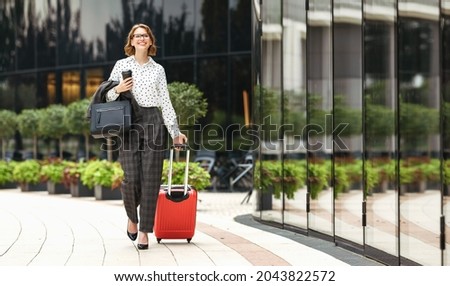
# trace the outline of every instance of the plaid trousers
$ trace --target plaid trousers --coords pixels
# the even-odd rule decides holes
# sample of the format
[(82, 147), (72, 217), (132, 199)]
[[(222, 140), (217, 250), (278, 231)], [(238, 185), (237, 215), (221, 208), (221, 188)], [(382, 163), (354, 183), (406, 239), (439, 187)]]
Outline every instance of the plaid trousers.
[(140, 107), (139, 112), (134, 113), (133, 124), (131, 130), (122, 136), (122, 145), (119, 151), (119, 161), (124, 172), (124, 179), (122, 183), (121, 188), (124, 205), (128, 218), (134, 223), (139, 223), (139, 230), (146, 233), (153, 232), (154, 218), (156, 209), (156, 205), (161, 182), (163, 163), (166, 148), (165, 145), (166, 131), (160, 109), (153, 107)]

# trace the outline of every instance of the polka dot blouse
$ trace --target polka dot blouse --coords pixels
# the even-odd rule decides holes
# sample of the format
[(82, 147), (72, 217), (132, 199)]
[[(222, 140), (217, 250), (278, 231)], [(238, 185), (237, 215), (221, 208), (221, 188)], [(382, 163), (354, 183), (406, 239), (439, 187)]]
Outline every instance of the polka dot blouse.
[[(164, 68), (150, 57), (148, 62), (142, 65), (141, 65), (135, 60), (134, 56), (131, 56), (117, 61), (108, 80), (121, 81), (122, 79), (122, 71), (131, 70), (133, 79), (133, 86), (131, 91), (135, 99), (140, 106), (147, 107), (158, 107), (161, 109), (164, 122), (172, 138), (174, 138), (178, 136), (180, 132), (177, 122), (177, 117), (171, 102), (167, 86), (167, 82)], [(117, 99), (118, 95), (112, 89), (107, 92), (107, 101), (113, 101)]]

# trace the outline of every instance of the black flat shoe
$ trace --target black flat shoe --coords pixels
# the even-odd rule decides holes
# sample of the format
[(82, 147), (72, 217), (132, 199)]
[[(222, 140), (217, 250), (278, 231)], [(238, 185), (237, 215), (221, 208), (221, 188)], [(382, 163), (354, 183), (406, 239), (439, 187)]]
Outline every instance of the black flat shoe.
[(137, 244), (137, 248), (140, 250), (144, 250), (148, 249), (148, 244)]
[(127, 234), (129, 238), (133, 241), (135, 241), (137, 239), (138, 233), (130, 233), (127, 229)]

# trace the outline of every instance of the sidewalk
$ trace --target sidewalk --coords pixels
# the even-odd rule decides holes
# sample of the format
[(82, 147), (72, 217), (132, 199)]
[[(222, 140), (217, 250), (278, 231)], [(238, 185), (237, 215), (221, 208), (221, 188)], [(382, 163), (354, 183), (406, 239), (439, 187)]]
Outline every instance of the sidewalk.
[[(46, 192), (21, 192), (20, 189), (0, 190), (0, 266), (165, 266), (272, 266), (330, 266), (379, 265), (377, 263), (318, 239), (314, 239), (255, 222), (250, 215), (252, 208), (251, 204), (240, 205), (245, 193), (228, 193), (200, 192), (199, 196), (196, 233), (190, 244), (183, 240), (162, 240), (159, 245), (153, 236), (149, 236), (149, 250), (139, 251), (136, 246), (126, 235), (126, 216), (121, 201), (98, 201), (91, 197), (85, 198), (75, 198), (68, 195), (50, 195)], [(311, 245), (318, 245), (321, 250), (316, 249)]]

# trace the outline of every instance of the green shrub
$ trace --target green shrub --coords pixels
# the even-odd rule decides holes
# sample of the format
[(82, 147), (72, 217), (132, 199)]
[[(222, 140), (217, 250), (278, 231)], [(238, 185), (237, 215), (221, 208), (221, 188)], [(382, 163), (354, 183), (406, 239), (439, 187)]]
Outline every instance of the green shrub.
[(328, 187), (329, 175), (330, 171), (329, 166), (328, 164), (317, 164), (312, 163), (308, 164), (308, 173), (309, 190), (311, 199), (317, 199), (320, 192), (326, 188)]
[(108, 187), (112, 189), (115, 189), (119, 187), (123, 179), (124, 174), (119, 162), (113, 162), (105, 160), (93, 160), (87, 162), (87, 165), (80, 177), (83, 184), (90, 188), (92, 188), (97, 185)]
[[(192, 186), (197, 190), (200, 191), (211, 185), (210, 178), (210, 174), (205, 169), (201, 167), (199, 163), (193, 162), (189, 162), (188, 179), (188, 184)], [(185, 166), (186, 166), (184, 162), (173, 162), (172, 169), (173, 170), (172, 177), (172, 184), (184, 184), (185, 170)], [(168, 185), (168, 181), (169, 161), (165, 160), (163, 165), (162, 178), (162, 184)]]
[(63, 182), (64, 170), (69, 162), (61, 160), (57, 159), (59, 160), (53, 160), (45, 162), (42, 166), (41, 173), (44, 178), (44, 180), (48, 180), (55, 183), (61, 183)]
[(13, 172), (13, 177), (14, 181), (19, 182), (17, 183), (24, 184), (28, 183), (32, 184), (36, 184), (42, 181), (41, 165), (39, 161), (35, 160), (25, 160), (27, 161), (18, 162), (15, 166)]
[(2, 160), (1, 162), (0, 160), (0, 185), (7, 184), (5, 183), (10, 183), (14, 181), (13, 174), (14, 167), (16, 164), (16, 162), (15, 161), (7, 162)]
[(260, 188), (264, 191), (273, 190), (273, 194), (275, 198), (279, 199), (284, 191), (286, 198), (293, 199), (297, 190), (305, 185), (305, 180), (306, 176), (305, 165), (303, 161), (286, 161), (283, 163), (280, 161), (263, 161), (261, 167), (258, 161), (255, 165), (254, 180), (256, 188)]

